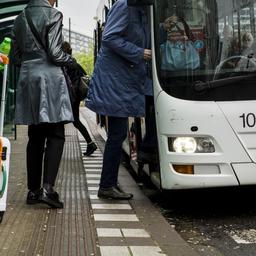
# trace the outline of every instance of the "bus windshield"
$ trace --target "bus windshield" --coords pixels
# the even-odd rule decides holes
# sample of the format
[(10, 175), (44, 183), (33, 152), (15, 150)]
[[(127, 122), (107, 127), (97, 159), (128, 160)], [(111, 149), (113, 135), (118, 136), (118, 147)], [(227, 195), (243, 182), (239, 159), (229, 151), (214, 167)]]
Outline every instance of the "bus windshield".
[(173, 96), (181, 99), (194, 100), (232, 101), (243, 100), (256, 100), (256, 21), (255, 17), (256, 9), (256, 0), (158, 0), (156, 5), (155, 12), (155, 35), (156, 59), (159, 81), (164, 91)]

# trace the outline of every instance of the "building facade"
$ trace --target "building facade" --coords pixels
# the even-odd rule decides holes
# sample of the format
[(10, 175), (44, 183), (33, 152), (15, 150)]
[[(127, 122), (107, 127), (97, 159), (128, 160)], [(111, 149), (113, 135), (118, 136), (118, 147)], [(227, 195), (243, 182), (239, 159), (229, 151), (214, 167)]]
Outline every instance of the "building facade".
[(74, 53), (85, 52), (89, 49), (89, 45), (92, 44), (93, 44), (93, 38), (90, 37), (80, 33), (72, 31), (70, 33), (70, 37), (69, 34), (69, 30), (65, 28), (63, 28), (63, 32), (64, 40), (70, 42)]

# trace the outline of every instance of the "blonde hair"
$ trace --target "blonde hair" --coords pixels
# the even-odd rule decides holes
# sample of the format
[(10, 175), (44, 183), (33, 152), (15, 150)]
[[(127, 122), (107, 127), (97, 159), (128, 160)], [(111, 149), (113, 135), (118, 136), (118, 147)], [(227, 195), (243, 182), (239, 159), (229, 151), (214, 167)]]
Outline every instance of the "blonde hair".
[(248, 32), (245, 32), (242, 37), (242, 40), (243, 42), (248, 41), (254, 41), (254, 39), (252, 33)]

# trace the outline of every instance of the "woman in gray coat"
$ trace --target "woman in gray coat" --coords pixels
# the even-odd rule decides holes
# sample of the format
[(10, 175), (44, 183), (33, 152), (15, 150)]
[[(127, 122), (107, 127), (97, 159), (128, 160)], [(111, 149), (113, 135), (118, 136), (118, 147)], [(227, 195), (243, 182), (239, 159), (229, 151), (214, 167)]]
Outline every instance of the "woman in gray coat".
[[(20, 74), (17, 88), (15, 120), (16, 124), (28, 125), (28, 133), (29, 139), (27, 147), (27, 165), (28, 187), (27, 204), (33, 204), (43, 202), (54, 208), (63, 208), (63, 204), (59, 199), (59, 195), (53, 190), (61, 158), (65, 139), (64, 132), (64, 124), (73, 121), (73, 115), (66, 81), (61, 66), (76, 65), (76, 61), (69, 55), (63, 52), (61, 48), (62, 42), (62, 13), (56, 10), (53, 6), (56, 0), (31, 0), (23, 12), (15, 20), (13, 32), (13, 43), (12, 47), (14, 64), (20, 65)], [(43, 187), (41, 188), (42, 165), (43, 167)], [(27, 16), (34, 25), (29, 24)]]

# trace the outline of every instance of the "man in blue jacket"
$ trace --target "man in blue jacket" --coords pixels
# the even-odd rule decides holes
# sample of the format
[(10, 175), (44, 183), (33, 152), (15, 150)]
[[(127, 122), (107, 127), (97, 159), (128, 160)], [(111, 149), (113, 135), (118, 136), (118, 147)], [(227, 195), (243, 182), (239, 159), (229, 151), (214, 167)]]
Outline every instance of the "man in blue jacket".
[(123, 192), (117, 184), (118, 172), (121, 156), (122, 148), (122, 144), (127, 135), (128, 123), (128, 117), (140, 117), (145, 115), (145, 95), (148, 90), (146, 80), (146, 61), (151, 60), (151, 50), (146, 48), (149, 45), (147, 9), (143, 7), (133, 7), (127, 6), (127, 0), (118, 0), (110, 10), (104, 30), (102, 38), (102, 45), (98, 56), (85, 105), (92, 110), (99, 114), (108, 116), (108, 138), (105, 147), (103, 162), (103, 167), (98, 195), (100, 198), (123, 199), (132, 199), (132, 194)]

